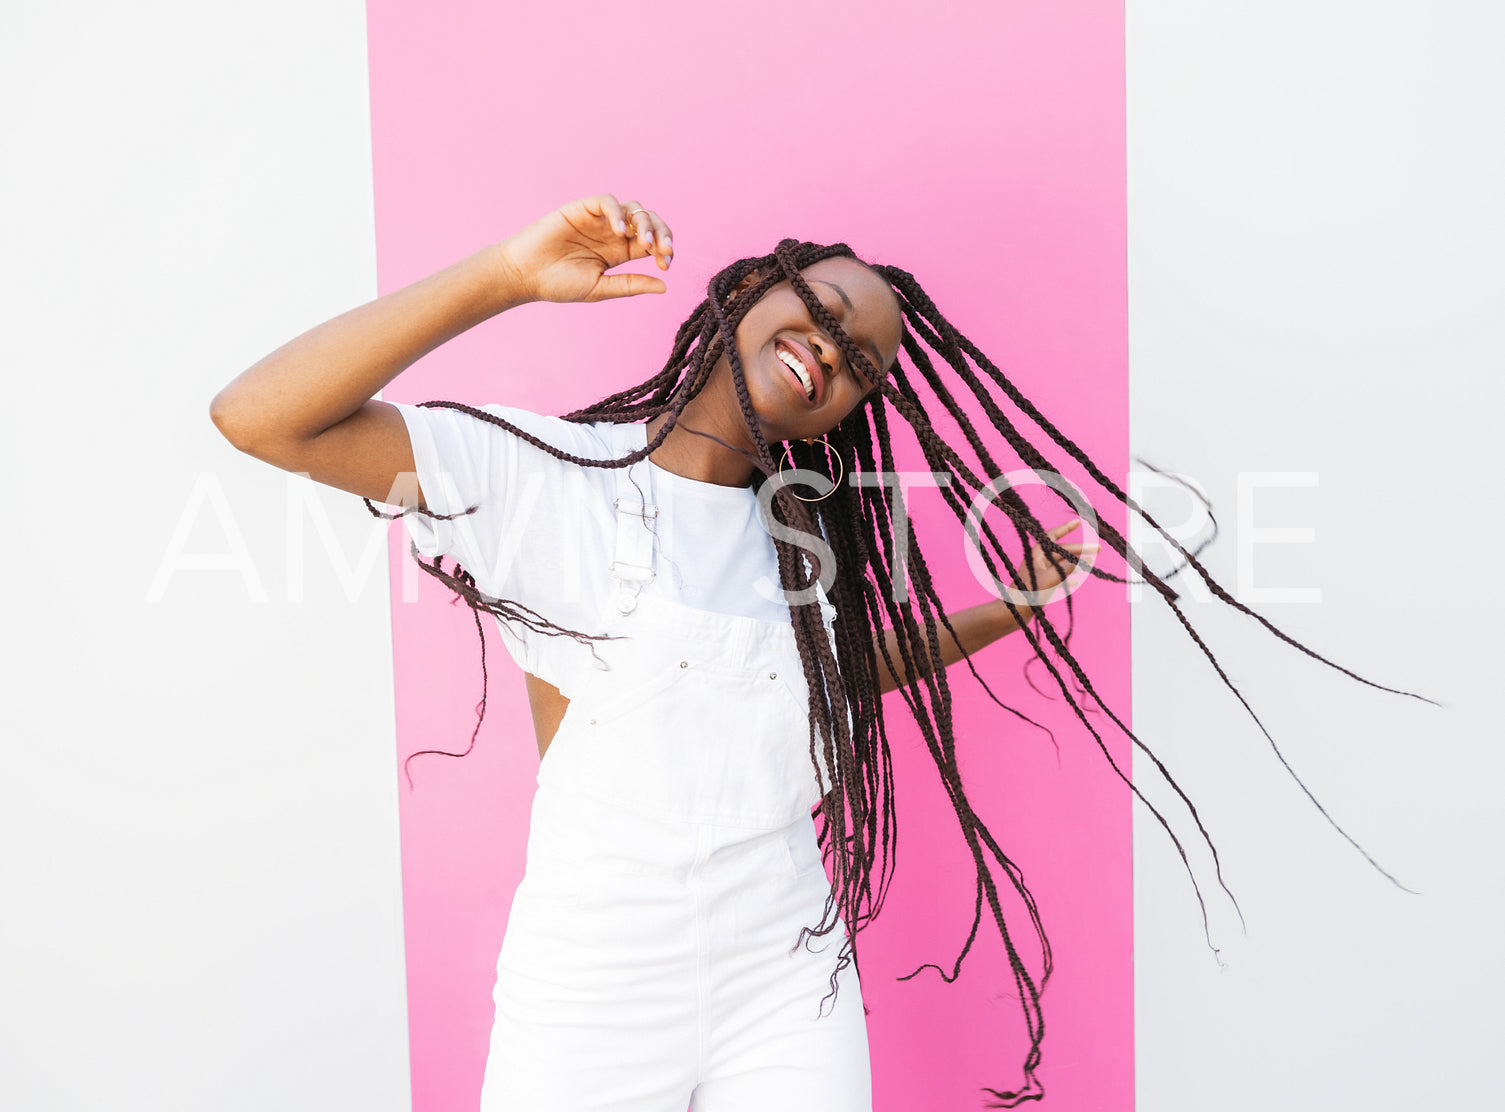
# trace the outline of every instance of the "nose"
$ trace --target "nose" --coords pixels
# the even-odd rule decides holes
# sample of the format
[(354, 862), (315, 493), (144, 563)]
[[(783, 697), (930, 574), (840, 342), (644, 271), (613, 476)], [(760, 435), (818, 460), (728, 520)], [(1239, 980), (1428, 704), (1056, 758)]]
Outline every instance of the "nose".
[(835, 345), (827, 342), (822, 336), (812, 336), (809, 342), (813, 353), (818, 361), (825, 367), (828, 374), (833, 373), (835, 368), (834, 363)]

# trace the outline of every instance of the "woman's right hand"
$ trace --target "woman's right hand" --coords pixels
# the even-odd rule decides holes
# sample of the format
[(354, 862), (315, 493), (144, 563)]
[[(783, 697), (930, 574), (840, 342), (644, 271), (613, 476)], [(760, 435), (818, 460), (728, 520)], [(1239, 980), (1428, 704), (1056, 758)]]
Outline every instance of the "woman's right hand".
[(660, 269), (667, 271), (673, 254), (670, 229), (654, 211), (630, 212), (644, 207), (637, 201), (620, 202), (613, 194), (601, 194), (574, 201), (546, 214), (500, 243), (502, 257), (523, 295), (531, 301), (588, 302), (666, 291), (666, 284), (657, 277), (633, 273), (609, 274), (605, 271), (627, 262), (653, 255)]

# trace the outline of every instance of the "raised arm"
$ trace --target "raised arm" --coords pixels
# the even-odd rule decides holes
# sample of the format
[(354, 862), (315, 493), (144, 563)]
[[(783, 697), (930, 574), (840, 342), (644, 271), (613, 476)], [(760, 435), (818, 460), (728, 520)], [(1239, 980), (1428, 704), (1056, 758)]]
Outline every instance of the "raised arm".
[(595, 301), (666, 289), (662, 281), (649, 275), (604, 273), (613, 266), (653, 254), (665, 270), (672, 252), (665, 225), (650, 213), (640, 212), (629, 226), (628, 210), (637, 206), (608, 194), (580, 199), (543, 216), (515, 234), (417, 282), (333, 318), (283, 345), (232, 380), (212, 400), (209, 413), (217, 428), (238, 449), (284, 470), (307, 473), (316, 481), (384, 503), (407, 506), (423, 503), (411, 446), (402, 416), (390, 405), (371, 398), (416, 360), (460, 333), (508, 309), (530, 301)]

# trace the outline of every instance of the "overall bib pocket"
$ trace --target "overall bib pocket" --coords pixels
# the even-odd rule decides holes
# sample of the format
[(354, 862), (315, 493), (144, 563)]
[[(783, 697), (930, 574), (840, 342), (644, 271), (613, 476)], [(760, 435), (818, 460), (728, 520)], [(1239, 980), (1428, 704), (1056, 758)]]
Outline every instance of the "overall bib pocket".
[[(673, 700), (672, 688), (682, 678), (684, 671), (677, 660), (655, 667), (621, 665), (582, 687), (571, 701), (539, 765), (538, 783), (559, 788), (589, 790), (592, 783), (600, 785), (604, 774), (608, 788), (613, 776), (608, 770), (613, 758), (622, 759), (623, 729), (632, 730), (633, 720), (655, 712), (655, 706), (666, 708)], [(613, 791), (631, 792), (631, 781), (617, 782)]]
[[(582, 720), (585, 727), (601, 727), (609, 725), (651, 700), (664, 694), (683, 677), (688, 668), (688, 662), (677, 660), (645, 670), (634, 669), (588, 686), (576, 698), (582, 704), (576, 717), (578, 726)], [(573, 702), (569, 710), (576, 710)]]
[(706, 660), (707, 653), (675, 648), (653, 661), (621, 661), (606, 681), (581, 690), (569, 708), (556, 739), (540, 769), (540, 784), (659, 818), (759, 829), (774, 829), (809, 811), (815, 799), (815, 779), (808, 762), (808, 717), (780, 673), (786, 659), (749, 668)]
[(800, 666), (797, 658), (778, 671), (776, 687), (791, 709), (803, 719), (808, 717), (808, 686), (801, 673), (793, 670)]

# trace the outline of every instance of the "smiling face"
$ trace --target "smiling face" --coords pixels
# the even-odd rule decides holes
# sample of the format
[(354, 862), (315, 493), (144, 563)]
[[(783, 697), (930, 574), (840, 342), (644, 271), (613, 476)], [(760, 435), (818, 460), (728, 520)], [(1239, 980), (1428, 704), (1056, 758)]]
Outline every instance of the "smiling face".
[[(735, 333), (752, 405), (768, 442), (818, 437), (831, 430), (867, 397), (873, 386), (863, 371), (849, 360), (828, 332), (817, 321), (787, 278), (770, 289), (741, 319)], [(819, 261), (800, 271), (815, 297), (872, 363), (885, 373), (897, 357), (903, 326), (898, 298), (884, 278), (853, 258), (835, 257)], [(730, 369), (724, 354), (715, 373), (730, 390)], [(755, 283), (761, 276), (755, 272), (737, 284), (738, 293)]]

